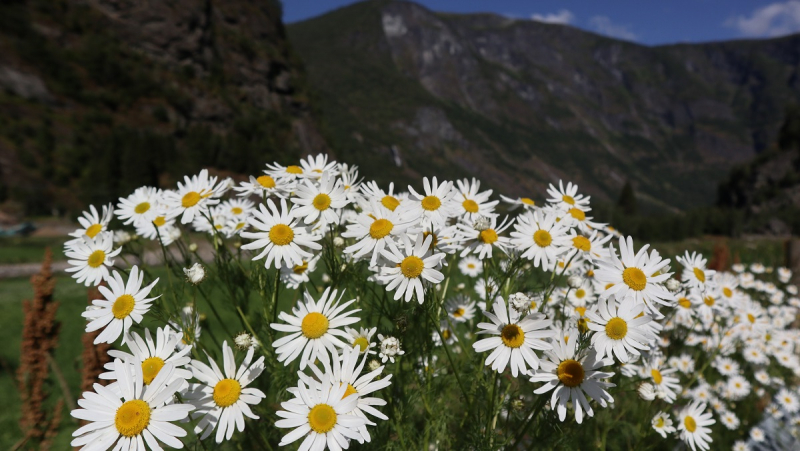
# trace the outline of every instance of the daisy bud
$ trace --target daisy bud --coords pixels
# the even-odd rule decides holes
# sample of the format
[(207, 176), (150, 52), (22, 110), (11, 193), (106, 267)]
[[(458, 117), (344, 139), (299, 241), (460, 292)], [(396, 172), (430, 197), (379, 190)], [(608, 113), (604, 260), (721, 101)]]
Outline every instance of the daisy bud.
[(368, 366), (370, 372), (375, 371), (379, 368), (380, 368), (381, 364), (378, 360), (374, 359), (373, 359), (369, 361)]
[(465, 284), (463, 283), (459, 283), (456, 287), (457, 290), (460, 291), (465, 289)]
[(239, 350), (247, 350), (252, 347), (255, 341), (252, 336), (245, 332), (239, 332), (234, 339), (234, 343)]
[(122, 245), (126, 244), (131, 241), (133, 237), (128, 231), (122, 230), (118, 230), (113, 233), (113, 241), (121, 246)]
[(394, 358), (397, 356), (405, 354), (401, 347), (401, 343), (397, 338), (390, 336), (385, 337), (379, 334), (380, 344), (380, 350), (379, 355), (384, 363), (388, 360), (394, 363)]
[(513, 294), (509, 296), (509, 305), (515, 310), (519, 312), (526, 312), (529, 310), (531, 303), (531, 299), (523, 293), (519, 292)]
[(583, 281), (581, 277), (576, 275), (568, 276), (567, 283), (570, 288), (577, 288), (581, 286)]
[(347, 267), (347, 264), (346, 263), (341, 265), (340, 272), (344, 272)]
[(648, 401), (652, 401), (656, 398), (656, 394), (654, 386), (649, 383), (645, 382), (640, 384), (637, 391), (641, 399)]
[(678, 291), (681, 287), (681, 282), (675, 279), (671, 278), (665, 282), (666, 289), (673, 293)]
[(330, 276), (326, 273), (324, 273), (321, 278), (323, 283), (329, 283), (331, 280)]
[(194, 252), (193, 253), (197, 251), (198, 247), (196, 243), (191, 243), (188, 248), (190, 252)]
[(524, 407), (524, 401), (521, 399), (515, 399), (510, 402), (510, 406), (511, 410), (517, 411), (521, 411)]
[(473, 223), (473, 228), (478, 231), (482, 231), (486, 230), (491, 227), (491, 223), (490, 219), (484, 216), (478, 215)]
[(344, 239), (338, 236), (333, 239), (333, 245), (338, 248), (343, 247), (345, 243)]
[(195, 263), (191, 268), (184, 268), (183, 270), (189, 282), (196, 285), (203, 281), (206, 275), (205, 270), (199, 263)]

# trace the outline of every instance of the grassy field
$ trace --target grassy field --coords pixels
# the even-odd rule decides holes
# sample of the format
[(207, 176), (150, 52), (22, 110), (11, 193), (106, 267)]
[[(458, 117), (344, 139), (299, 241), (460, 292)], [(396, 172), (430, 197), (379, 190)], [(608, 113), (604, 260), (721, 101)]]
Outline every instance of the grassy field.
[(63, 244), (67, 239), (63, 237), (2, 237), (0, 240), (0, 265), (5, 264), (14, 264), (38, 262), (41, 261), (44, 248), (49, 246), (53, 252), (53, 261), (67, 260), (63, 252)]

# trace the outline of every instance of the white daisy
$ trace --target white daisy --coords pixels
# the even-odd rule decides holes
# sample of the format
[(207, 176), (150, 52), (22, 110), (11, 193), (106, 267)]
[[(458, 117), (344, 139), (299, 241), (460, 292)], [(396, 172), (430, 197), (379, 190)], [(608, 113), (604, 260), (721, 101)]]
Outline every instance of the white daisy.
[(69, 258), (68, 262), (71, 266), (64, 271), (75, 273), (71, 276), (77, 279), (77, 283), (82, 283), (86, 286), (94, 285), (96, 286), (109, 277), (108, 267), (113, 266), (114, 262), (111, 258), (116, 256), (121, 252), (122, 248), (113, 249), (113, 237), (111, 233), (102, 233), (92, 239), (87, 236), (82, 237), (80, 242), (75, 243), (65, 249), (65, 255)]
[(558, 256), (569, 250), (569, 242), (566, 234), (568, 229), (567, 225), (557, 221), (556, 215), (551, 213), (547, 214), (537, 211), (530, 213), (523, 214), (517, 217), (517, 221), (514, 225), (515, 231), (511, 233), (511, 245), (521, 253), (521, 257), (533, 260), (534, 267), (540, 267), (546, 271), (553, 270)]
[(800, 409), (800, 403), (796, 394), (786, 388), (782, 388), (776, 395), (775, 398), (784, 410), (790, 413), (797, 413)]
[(347, 230), (340, 235), (345, 238), (354, 238), (356, 242), (343, 250), (347, 254), (352, 254), (357, 259), (371, 253), (370, 266), (374, 266), (377, 262), (379, 256), (389, 242), (393, 242), (406, 233), (418, 233), (418, 230), (409, 229), (417, 223), (417, 219), (400, 211), (392, 211), (381, 206), (373, 199), (368, 209), (363, 210), (355, 219), (354, 223), (347, 226)]
[(263, 356), (251, 364), (255, 348), (250, 348), (237, 371), (233, 350), (224, 341), (222, 346), (223, 366), (222, 371), (213, 359), (208, 358), (211, 367), (198, 360), (192, 360), (190, 365), (194, 376), (201, 383), (193, 384), (185, 396), (198, 410), (191, 415), (195, 419), (202, 416), (194, 430), (201, 440), (209, 436), (213, 429), (217, 430), (215, 440), (220, 444), (223, 440), (230, 440), (236, 428), (242, 433), (245, 428), (244, 417), (259, 419), (252, 411), (250, 406), (258, 405), (266, 395), (255, 387), (246, 387), (264, 371), (264, 360)]
[(417, 217), (422, 218), (423, 225), (431, 224), (435, 227), (439, 228), (444, 226), (448, 218), (455, 216), (457, 206), (453, 198), (455, 194), (452, 182), (444, 181), (440, 185), (434, 176), (431, 181), (426, 177), (423, 179), (424, 195), (417, 192), (410, 185), (408, 188), (413, 199), (406, 208), (407, 214), (413, 217)]
[(377, 330), (376, 326), (370, 329), (361, 327), (360, 329), (354, 329), (346, 326), (345, 330), (349, 336), (349, 341), (353, 348), (359, 348), (360, 353), (374, 354), (377, 352), (372, 349), (378, 344), (372, 342), (372, 338), (375, 334)]
[(690, 253), (687, 249), (684, 256), (678, 256), (677, 260), (684, 268), (680, 279), (684, 281), (692, 288), (696, 288), (700, 290), (705, 290), (706, 284), (713, 283), (713, 278), (717, 271), (706, 269), (707, 260), (701, 254), (694, 252)]
[(597, 231), (592, 231), (589, 236), (579, 235), (573, 228), (567, 237), (569, 250), (562, 258), (568, 260), (574, 257), (581, 257), (592, 263), (594, 259), (607, 257), (609, 251), (603, 246), (613, 237), (610, 235), (600, 236)]
[(473, 301), (464, 295), (459, 295), (448, 300), (445, 304), (444, 308), (452, 320), (456, 322), (466, 322), (472, 320), (475, 315), (475, 301)]
[(644, 304), (638, 303), (632, 298), (627, 298), (618, 304), (614, 299), (610, 298), (605, 300), (600, 300), (594, 310), (586, 312), (586, 317), (590, 320), (587, 325), (593, 333), (591, 339), (592, 345), (598, 352), (601, 358), (616, 356), (620, 362), (626, 363), (630, 360), (630, 356), (640, 356), (639, 350), (648, 350), (648, 344), (654, 341), (656, 336), (647, 326), (653, 319), (648, 315), (644, 315)]
[(326, 172), (320, 178), (317, 184), (307, 180), (297, 186), (291, 199), (295, 206), (292, 210), (293, 217), (302, 218), (305, 224), (314, 224), (319, 218), (319, 223), (323, 228), (330, 224), (339, 224), (339, 211), (349, 203), (345, 195), (342, 182), (330, 173)]
[(202, 169), (200, 173), (191, 177), (184, 176), (185, 185), (179, 182), (177, 191), (163, 191), (163, 197), (164, 203), (169, 207), (171, 217), (181, 216), (181, 224), (191, 223), (195, 216), (204, 212), (211, 206), (220, 202), (218, 198), (227, 188), (224, 183), (217, 185), (217, 177), (209, 177), (207, 169)]
[(720, 412), (720, 420), (724, 427), (730, 430), (735, 430), (739, 428), (740, 422), (739, 418), (732, 412), (728, 411)]
[(171, 363), (166, 364), (152, 382), (145, 387), (141, 367), (137, 365), (129, 365), (116, 358), (114, 368), (118, 378), (118, 388), (123, 396), (118, 396), (110, 389), (94, 383), (94, 392), (85, 392), (77, 404), (82, 408), (71, 411), (71, 416), (89, 423), (74, 431), (71, 446), (89, 450), (106, 450), (116, 443), (115, 450), (127, 450), (144, 451), (148, 448), (155, 451), (161, 451), (159, 441), (168, 446), (180, 449), (184, 445), (178, 438), (188, 435), (184, 429), (171, 423), (184, 419), (195, 407), (191, 405), (175, 403), (164, 405), (167, 400), (171, 399), (184, 380), (171, 378), (175, 369)]
[(150, 223), (155, 217), (157, 208), (161, 203), (161, 193), (159, 189), (147, 186), (138, 188), (130, 195), (126, 198), (120, 198), (117, 208), (114, 212), (120, 220), (124, 220), (125, 225), (135, 224), (134, 226), (145, 223)]
[(456, 209), (456, 215), (460, 217), (469, 224), (479, 216), (490, 217), (494, 216), (494, 208), (500, 201), (490, 201), (489, 199), (493, 190), (488, 190), (480, 193), (480, 181), (473, 177), (471, 181), (466, 179), (456, 181), (457, 187), (453, 200), (458, 207)]
[(660, 410), (653, 418), (651, 421), (651, 424), (654, 430), (660, 434), (663, 438), (667, 438), (667, 434), (670, 434), (676, 431), (672, 421), (668, 414)]
[(676, 368), (668, 368), (664, 366), (661, 358), (652, 358), (645, 367), (645, 371), (650, 377), (655, 387), (656, 394), (660, 399), (664, 399), (667, 403), (672, 403), (676, 400), (677, 394), (683, 390), (678, 377), (671, 376), (679, 370)]
[(710, 449), (709, 444), (712, 440), (710, 436), (711, 429), (706, 427), (716, 423), (710, 412), (704, 412), (706, 408), (706, 404), (699, 401), (694, 401), (683, 410), (679, 415), (680, 420), (677, 428), (680, 433), (680, 437), (691, 447), (693, 451), (697, 449), (706, 450)]
[(315, 301), (307, 291), (305, 295), (305, 302), (298, 302), (291, 315), (285, 312), (280, 313), (279, 318), (288, 324), (271, 323), (270, 328), (291, 334), (274, 341), (272, 346), (276, 349), (278, 361), (288, 365), (300, 356), (300, 370), (318, 359), (323, 362), (330, 361), (329, 355), (338, 356), (338, 349), (349, 347), (349, 342), (345, 342), (339, 339), (348, 340), (349, 335), (340, 328), (359, 322), (359, 318), (350, 316), (361, 310), (356, 309), (345, 312), (343, 311), (357, 300), (351, 300), (339, 305), (343, 292), (337, 298), (338, 290), (332, 290), (328, 286), (322, 294), (319, 300)]
[(168, 322), (167, 330), (175, 334), (179, 337), (176, 347), (180, 350), (193, 346), (201, 336), (202, 330), (200, 322), (200, 316), (190, 304), (182, 308), (177, 318)]
[(550, 197), (547, 201), (556, 207), (564, 211), (566, 211), (572, 208), (577, 208), (585, 211), (589, 205), (590, 197), (577, 194), (578, 186), (569, 181), (565, 189), (563, 185), (563, 181), (559, 180), (559, 187), (557, 188), (552, 184), (549, 185), (547, 192)]
[(613, 399), (606, 389), (616, 385), (603, 380), (611, 377), (614, 373), (598, 371), (603, 367), (614, 364), (613, 359), (600, 359), (595, 351), (591, 349), (583, 355), (576, 355), (576, 351), (578, 332), (574, 328), (565, 334), (572, 339), (552, 338), (552, 349), (544, 351), (544, 357), (540, 362), (542, 368), (538, 370), (529, 378), (533, 382), (542, 382), (546, 384), (533, 391), (537, 394), (542, 394), (553, 390), (550, 403), (557, 411), (560, 421), (565, 421), (567, 410), (567, 403), (571, 400), (577, 424), (582, 423), (584, 411), (590, 418), (594, 412), (587, 399), (586, 394), (596, 401), (603, 407), (607, 407), (608, 403), (613, 403)]
[(497, 222), (497, 216), (492, 216), (489, 220), (488, 227), (477, 229), (470, 225), (462, 223), (458, 224), (458, 229), (459, 241), (463, 242), (464, 248), (459, 256), (464, 257), (472, 253), (476, 254), (480, 260), (492, 257), (492, 252), (495, 248), (507, 254), (510, 243), (510, 238), (500, 235), (515, 222), (512, 218), (509, 222), (507, 216), (498, 227)]
[(334, 161), (328, 162), (328, 154), (319, 154), (315, 156), (310, 155), (305, 159), (301, 159), (300, 163), (303, 170), (303, 176), (307, 178), (316, 179), (320, 179), (325, 174), (329, 174), (332, 176), (337, 176), (339, 171), (337, 169), (338, 164)]
[(500, 196), (503, 201), (511, 205), (507, 211), (513, 211), (520, 207), (522, 207), (525, 211), (537, 209), (534, 199), (533, 201), (531, 198), (526, 197), (522, 197), (514, 198), (507, 197), (501, 194)]
[(359, 395), (355, 393), (345, 396), (349, 385), (334, 383), (328, 377), (308, 388), (302, 380), (298, 380), (296, 399), (280, 403), (284, 410), (275, 412), (281, 419), (275, 422), (277, 428), (296, 428), (283, 437), (278, 446), (285, 446), (305, 437), (299, 449), (305, 451), (322, 451), (327, 448), (336, 451), (349, 448), (349, 440), (356, 440), (363, 444), (364, 438), (358, 430), (366, 424), (366, 419), (350, 414), (357, 406)]
[(476, 352), (492, 351), (485, 361), (485, 365), (491, 365), (493, 371), (503, 372), (510, 361), (512, 374), (515, 378), (520, 373), (524, 375), (528, 374), (528, 367), (534, 370), (539, 369), (539, 359), (533, 350), (546, 350), (551, 349), (551, 345), (542, 339), (554, 336), (554, 332), (550, 327), (553, 322), (540, 313), (530, 314), (521, 319), (519, 313), (507, 306), (504, 299), (498, 295), (493, 305), (493, 313), (484, 310), (483, 314), (493, 322), (489, 323), (478, 323), (479, 334), (491, 334), (491, 337), (476, 341), (473, 346)]
[(416, 292), (417, 300), (421, 305), (424, 300), (423, 279), (431, 283), (438, 284), (444, 280), (444, 275), (436, 269), (440, 264), (445, 255), (444, 253), (432, 253), (430, 249), (433, 237), (429, 235), (426, 239), (423, 234), (418, 234), (416, 241), (413, 245), (406, 234), (401, 237), (402, 251), (390, 241), (387, 250), (382, 251), (382, 255), (388, 261), (388, 266), (379, 267), (380, 272), (377, 279), (386, 285), (386, 291), (395, 291), (394, 299), (399, 300), (405, 293), (405, 301), (409, 303)]
[[(136, 234), (150, 240), (157, 241), (160, 239), (164, 246), (168, 246), (173, 243), (176, 239), (180, 237), (180, 230), (175, 226), (175, 218), (170, 218), (164, 210), (155, 207), (154, 218), (148, 222), (142, 222), (136, 225)], [(177, 235), (174, 233), (177, 229)]]
[(113, 206), (110, 204), (102, 206), (102, 215), (98, 214), (97, 208), (90, 204), (90, 211), (84, 211), (81, 217), (77, 217), (81, 227), (68, 235), (75, 238), (67, 242), (67, 246), (73, 243), (80, 243), (83, 236), (87, 236), (91, 239), (93, 239), (103, 232), (108, 231), (108, 225), (113, 218)]
[(364, 196), (366, 202), (367, 204), (362, 207), (367, 207), (369, 202), (373, 200), (377, 201), (382, 206), (391, 211), (396, 211), (399, 206), (404, 203), (404, 197), (394, 193), (394, 182), (390, 183), (388, 191), (381, 190), (375, 181), (371, 181), (363, 184), (360, 189)]
[(281, 281), (290, 289), (297, 289), (301, 284), (309, 282), (310, 276), (316, 268), (317, 263), (321, 257), (321, 254), (319, 254), (308, 260), (303, 260), (301, 264), (297, 264), (292, 266), (282, 266), (280, 269), (280, 273)]
[(274, 177), (265, 174), (257, 177), (250, 176), (248, 182), (242, 182), (237, 186), (233, 188), (239, 197), (247, 197), (255, 194), (265, 198), (269, 197), (273, 195), (277, 197), (285, 197), (288, 192), (292, 189), (291, 184), (285, 177)]
[(159, 279), (157, 279), (142, 289), (144, 274), (135, 264), (131, 269), (126, 285), (119, 272), (115, 271), (107, 280), (108, 288), (102, 285), (97, 288), (105, 299), (93, 300), (92, 305), (100, 308), (84, 311), (82, 316), (91, 320), (86, 326), (86, 332), (92, 332), (106, 327), (94, 340), (94, 344), (103, 343), (113, 343), (122, 334), (123, 338), (122, 343), (126, 342), (126, 336), (132, 324), (141, 322), (144, 315), (149, 311), (151, 302), (160, 297), (160, 295), (152, 298), (146, 298)]
[(481, 261), (477, 258), (473, 256), (466, 256), (459, 261), (458, 267), (461, 272), (465, 275), (469, 277), (478, 277), (483, 271), (483, 265)]
[(254, 210), (248, 221), (249, 225), (257, 231), (253, 232), (242, 232), (241, 237), (256, 240), (240, 247), (244, 249), (264, 249), (252, 260), (257, 260), (266, 257), (264, 264), (267, 269), (274, 263), (274, 268), (280, 268), (283, 263), (287, 265), (298, 265), (314, 256), (300, 247), (319, 251), (322, 247), (316, 241), (321, 240), (320, 236), (307, 233), (306, 229), (297, 225), (297, 221), (289, 210), (285, 199), (281, 199), (281, 207), (279, 211), (270, 198), (267, 202), (268, 209), (261, 203), (258, 210)]

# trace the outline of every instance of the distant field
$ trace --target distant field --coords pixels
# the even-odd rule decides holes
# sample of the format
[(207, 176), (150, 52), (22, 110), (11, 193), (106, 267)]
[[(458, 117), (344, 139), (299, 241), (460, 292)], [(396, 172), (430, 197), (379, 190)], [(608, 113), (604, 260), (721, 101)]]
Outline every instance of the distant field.
[(42, 260), (44, 249), (49, 246), (53, 252), (53, 257), (54, 261), (66, 260), (63, 251), (63, 243), (68, 239), (64, 237), (2, 237), (0, 240), (0, 264), (14, 264), (38, 262)]

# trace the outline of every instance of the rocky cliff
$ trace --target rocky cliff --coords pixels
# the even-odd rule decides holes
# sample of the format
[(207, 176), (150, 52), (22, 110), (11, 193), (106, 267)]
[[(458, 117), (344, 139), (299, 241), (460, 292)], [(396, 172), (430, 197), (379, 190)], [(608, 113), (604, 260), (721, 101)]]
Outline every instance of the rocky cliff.
[(394, 165), (393, 176), (409, 180), (438, 173), (450, 176), (477, 175), (496, 188), (519, 195), (541, 195), (544, 186), (561, 178), (572, 180), (601, 200), (615, 200), (627, 179), (633, 183), (641, 204), (650, 211), (672, 211), (715, 202), (716, 187), (734, 165), (748, 160), (775, 142), (786, 105), (800, 98), (800, 35), (770, 40), (648, 47), (603, 37), (568, 26), (547, 24), (486, 14), (461, 15), (437, 13), (410, 2), (378, 0), (358, 3), (288, 27), (290, 39), (305, 63), (334, 146), (344, 158), (361, 162), (369, 170)]
[(329, 151), (308, 96), (305, 76), (286, 39), (280, 3), (276, 0), (245, 1), (193, 0), (143, 2), (120, 0), (74, 0), (5, 2), (0, 5), (0, 201), (32, 213), (49, 212), (51, 208), (80, 209), (88, 202), (106, 202), (142, 184), (171, 184), (175, 178), (204, 166), (231, 173), (252, 171), (266, 161), (290, 161), (302, 154)]

